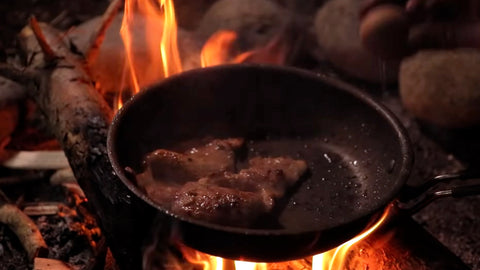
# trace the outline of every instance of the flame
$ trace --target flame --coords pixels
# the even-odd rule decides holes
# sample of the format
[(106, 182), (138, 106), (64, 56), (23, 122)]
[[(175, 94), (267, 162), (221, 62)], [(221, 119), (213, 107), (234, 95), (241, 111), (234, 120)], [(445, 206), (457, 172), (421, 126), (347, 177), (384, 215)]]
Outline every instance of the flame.
[(232, 64), (248, 62), (259, 63), (266, 63), (280, 65), (284, 64), (286, 62), (286, 58), (289, 47), (286, 43), (284, 35), (279, 35), (274, 38), (264, 46), (256, 49), (244, 52), (239, 52), (235, 50), (235, 43), (239, 37), (236, 32), (229, 30), (219, 30), (210, 37), (204, 45), (201, 52), (201, 66), (204, 67), (228, 63)]
[(338, 247), (318, 255), (314, 256), (305, 261), (311, 261), (311, 263), (308, 267), (305, 267), (305, 262), (301, 262), (304, 259), (292, 261), (276, 263), (261, 263), (241, 261), (233, 261), (209, 255), (181, 245), (180, 249), (186, 260), (204, 270), (258, 270), (281, 269), (297, 269), (301, 270), (309, 268), (313, 270), (339, 270), (344, 269), (344, 267), (348, 253), (354, 245), (370, 235), (382, 225), (389, 215), (390, 211), (390, 206), (378, 220), (370, 227), (354, 238), (344, 243)]
[(313, 256), (312, 265), (312, 269), (325, 270), (334, 270), (343, 269), (343, 265), (344, 265), (347, 254), (351, 247), (368, 236), (380, 227), (381, 224), (385, 221), (389, 214), (391, 208), (388, 208), (376, 223), (368, 229), (359, 235), (348, 241), (336, 248), (320, 254)]
[(245, 61), (248, 57), (254, 53), (254, 51), (249, 51), (242, 53), (237, 54), (233, 57), (231, 56), (236, 54), (233, 52), (234, 44), (238, 37), (237, 33), (235, 31), (227, 30), (219, 30), (212, 35), (207, 41), (204, 45), (201, 52), (201, 66), (205, 67), (223, 64), (228, 63), (241, 63)]
[[(141, 87), (145, 86), (161, 79), (182, 71), (180, 56), (178, 51), (177, 38), (177, 30), (174, 6), (172, 0), (153, 0), (149, 1), (141, 0), (127, 0), (125, 3), (124, 15), (120, 32), (125, 48), (127, 65), (131, 81), (129, 85), (134, 94), (139, 92)], [(139, 50), (142, 49), (142, 53), (138, 53)]]
[[(183, 71), (181, 59), (178, 47), (176, 18), (173, 0), (126, 0), (120, 34), (124, 44), (126, 54), (124, 75), (121, 79), (121, 89), (127, 89), (131, 92), (124, 96), (128, 97), (138, 93), (140, 89), (169, 76)], [(287, 53), (288, 47), (281, 33), (269, 43), (262, 47), (246, 51), (240, 51), (235, 47), (238, 37), (236, 32), (229, 30), (220, 30), (212, 35), (204, 45), (198, 57), (201, 63), (201, 67), (205, 67), (228, 63), (238, 63), (249, 62), (279, 64), (283, 64)], [(119, 109), (123, 104), (124, 95), (120, 89), (114, 101), (114, 108)]]

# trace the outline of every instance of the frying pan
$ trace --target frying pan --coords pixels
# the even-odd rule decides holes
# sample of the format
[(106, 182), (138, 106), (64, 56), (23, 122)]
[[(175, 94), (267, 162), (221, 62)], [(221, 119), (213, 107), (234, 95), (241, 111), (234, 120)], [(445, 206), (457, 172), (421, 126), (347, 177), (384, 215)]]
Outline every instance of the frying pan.
[[(182, 243), (203, 252), (226, 258), (268, 262), (293, 259), (319, 253), (335, 247), (358, 234), (395, 199), (403, 188), (411, 170), (413, 160), (411, 148), (405, 131), (397, 119), (385, 108), (363, 92), (349, 85), (327, 77), (293, 68), (243, 64), (220, 66), (189, 71), (168, 78), (134, 96), (115, 116), (108, 135), (108, 153), (114, 169), (123, 183), (135, 194), (156, 209), (164, 224), (169, 226)], [(169, 212), (166, 208), (150, 199), (143, 190), (136, 185), (134, 177), (126, 171), (126, 167), (141, 172), (141, 162), (146, 154), (158, 148), (170, 149), (182, 142), (205, 137), (222, 138), (241, 137), (246, 139), (248, 152), (264, 156), (288, 156), (304, 159), (309, 165), (309, 174), (282, 199), (273, 214), (275, 221), (259, 227), (244, 228), (214, 224)]]

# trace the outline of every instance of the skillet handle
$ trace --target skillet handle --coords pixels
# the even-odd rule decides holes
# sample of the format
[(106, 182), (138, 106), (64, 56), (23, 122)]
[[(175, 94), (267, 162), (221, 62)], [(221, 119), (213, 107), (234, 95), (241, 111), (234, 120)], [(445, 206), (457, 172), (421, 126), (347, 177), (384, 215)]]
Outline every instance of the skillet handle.
[(419, 186), (411, 187), (413, 186), (407, 186), (400, 195), (400, 201), (407, 201), (414, 200), (423, 195), (431, 189), (434, 188), (440, 184), (444, 183), (448, 183), (454, 180), (462, 180), (475, 179), (480, 178), (480, 172), (462, 171), (462, 172), (446, 174), (438, 175), (428, 180), (423, 184)]
[(451, 189), (451, 196), (455, 198), (469, 196), (476, 195), (480, 195), (480, 184), (476, 184), (478, 185), (471, 185), (459, 187), (455, 187)]
[(431, 180), (432, 184), (428, 182), (424, 185), (415, 190), (416, 195), (412, 198), (413, 192), (410, 192), (408, 201), (400, 200), (397, 204), (400, 209), (413, 213), (417, 212), (432, 202), (439, 198), (448, 197), (458, 198), (463, 197), (476, 195), (480, 195), (480, 184), (468, 184), (464, 185), (458, 184), (451, 187), (439, 188), (436, 186), (441, 183), (447, 183), (453, 180), (466, 180), (468, 179), (480, 181), (480, 176), (475, 174), (448, 174), (438, 176)]

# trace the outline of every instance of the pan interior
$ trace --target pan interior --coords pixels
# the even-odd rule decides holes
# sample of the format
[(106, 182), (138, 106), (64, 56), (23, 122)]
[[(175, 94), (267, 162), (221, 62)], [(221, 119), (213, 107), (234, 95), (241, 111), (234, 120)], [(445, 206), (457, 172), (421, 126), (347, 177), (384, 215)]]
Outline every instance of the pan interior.
[[(312, 74), (292, 69), (242, 65), (210, 68), (188, 72), (172, 77), (134, 97), (116, 116), (113, 123), (114, 137), (111, 150), (116, 158), (112, 162), (121, 179), (137, 194), (159, 209), (164, 210), (162, 206), (154, 203), (136, 187), (133, 179), (129, 179), (123, 169), (128, 166), (137, 171), (141, 170), (141, 162), (145, 154), (159, 148), (175, 150), (175, 146), (187, 141), (209, 137), (216, 138), (243, 137), (247, 142), (247, 155), (252, 156), (288, 156), (307, 160), (310, 174), (281, 201), (275, 209), (278, 223), (265, 221), (267, 229), (298, 231), (320, 230), (346, 224), (372, 213), (385, 206), (396, 194), (405, 181), (408, 156), (403, 135), (394, 121), (375, 103), (355, 89)], [(202, 222), (183, 218), (191, 222), (202, 224)]]
[[(308, 174), (300, 181), (298, 186), (292, 188), (282, 200), (277, 201), (272, 220), (261, 220), (260, 226), (268, 224), (270, 228), (275, 227), (287, 229), (291, 231), (304, 230), (316, 230), (319, 226), (327, 227), (333, 222), (345, 222), (351, 218), (352, 214), (370, 207), (369, 197), (375, 193), (369, 191), (369, 178), (374, 176), (369, 169), (368, 151), (362, 153), (363, 149), (356, 151), (336, 145), (332, 138), (325, 137), (321, 138), (317, 137), (303, 138), (298, 137), (294, 139), (286, 138), (259, 140), (252, 140), (247, 145), (251, 156), (288, 156), (306, 161), (309, 168)], [(353, 145), (354, 148), (359, 146)]]

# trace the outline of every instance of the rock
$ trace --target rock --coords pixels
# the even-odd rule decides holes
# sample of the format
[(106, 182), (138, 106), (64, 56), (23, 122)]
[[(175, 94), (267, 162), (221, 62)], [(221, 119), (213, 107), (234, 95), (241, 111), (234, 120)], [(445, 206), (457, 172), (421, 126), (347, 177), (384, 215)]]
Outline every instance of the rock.
[(239, 48), (244, 51), (264, 45), (273, 39), (276, 35), (282, 31), (288, 20), (287, 11), (274, 2), (267, 0), (220, 0), (210, 7), (204, 16), (196, 32), (205, 42), (211, 35), (220, 30), (234, 30), (238, 35)]
[(329, 0), (304, 0), (300, 1), (290, 0), (273, 0), (278, 3), (285, 8), (289, 9), (290, 11), (294, 10), (294, 11), (303, 15), (309, 15), (307, 16), (313, 15), (319, 6), (321, 6), (325, 2)]
[(184, 29), (189, 30), (193, 30), (197, 27), (203, 16), (210, 6), (218, 0), (174, 0), (175, 12), (178, 26)]
[(418, 118), (439, 126), (450, 128), (462, 128), (480, 124), (480, 49), (455, 49), (453, 50), (423, 50), (404, 60), (401, 65), (399, 79), (400, 94), (404, 106)]
[[(397, 78), (399, 61), (391, 61), (385, 62), (365, 49), (362, 45), (359, 32), (360, 23), (359, 18), (359, 9), (360, 1), (356, 0), (331, 0), (324, 4), (317, 12), (314, 19), (314, 32), (318, 44), (324, 55), (335, 67), (351, 76), (371, 82), (394, 82)], [(385, 64), (385, 74), (382, 70)]]

